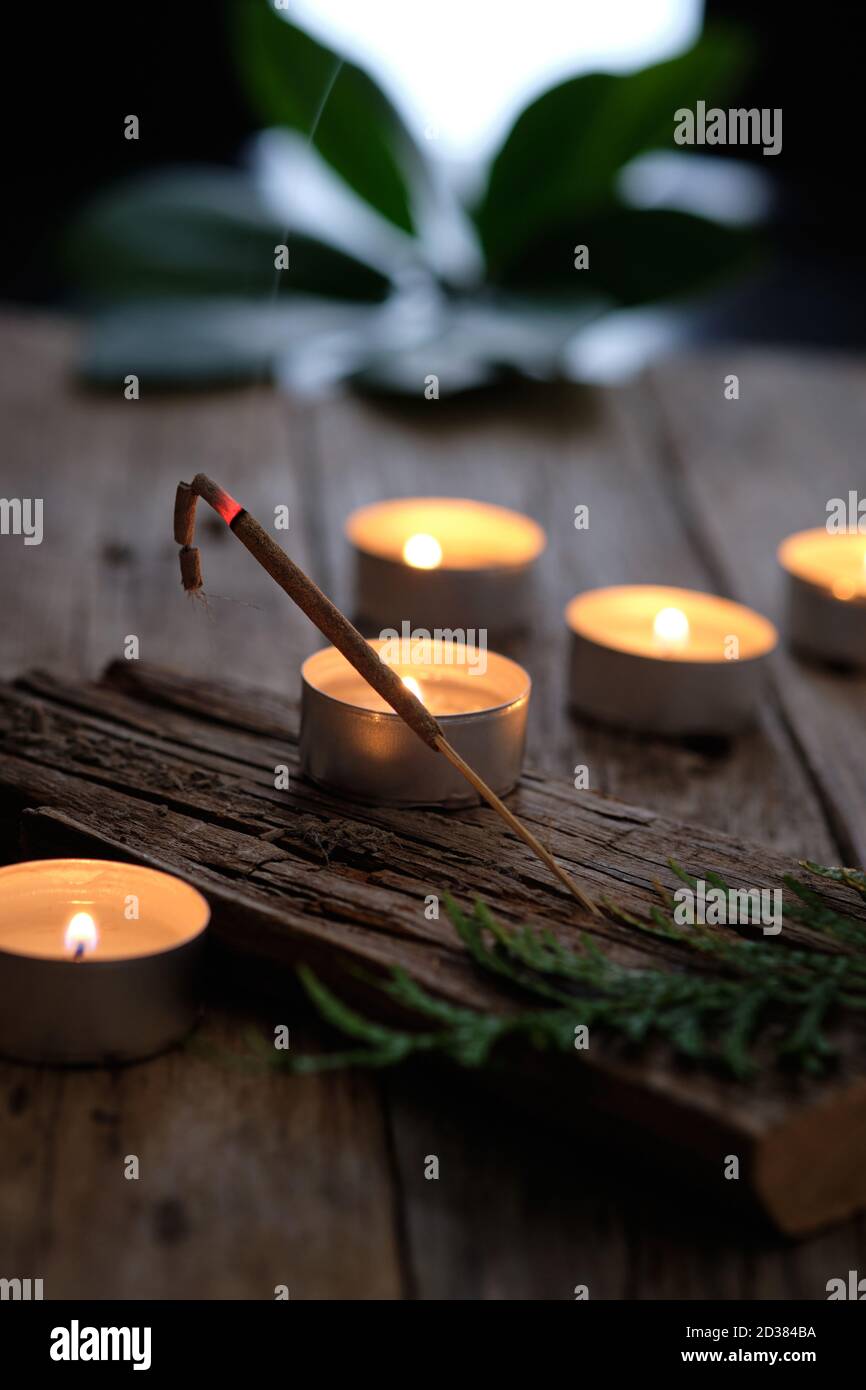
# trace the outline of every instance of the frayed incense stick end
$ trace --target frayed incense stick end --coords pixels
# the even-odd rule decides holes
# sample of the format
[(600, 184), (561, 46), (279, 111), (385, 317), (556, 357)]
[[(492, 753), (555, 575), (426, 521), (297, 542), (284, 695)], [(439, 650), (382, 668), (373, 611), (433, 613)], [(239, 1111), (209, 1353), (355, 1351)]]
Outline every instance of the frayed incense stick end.
[(188, 593), (193, 593), (202, 589), (203, 581), (198, 547), (184, 546), (180, 552), (180, 569), (183, 588)]
[(195, 518), (197, 495), (188, 484), (182, 482), (177, 485), (174, 514), (174, 537), (177, 544), (183, 547), (191, 547), (194, 538)]

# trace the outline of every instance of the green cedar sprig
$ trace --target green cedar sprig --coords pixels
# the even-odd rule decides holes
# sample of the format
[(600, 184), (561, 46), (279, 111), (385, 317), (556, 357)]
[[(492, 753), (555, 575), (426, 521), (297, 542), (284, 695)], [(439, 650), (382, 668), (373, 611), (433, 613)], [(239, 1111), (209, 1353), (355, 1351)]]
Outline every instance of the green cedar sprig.
[[(448, 915), (476, 966), (528, 1006), (501, 1013), (453, 1005), (433, 996), (399, 967), (377, 983), (383, 994), (415, 1018), (416, 1026), (396, 1029), (350, 1008), (306, 966), (299, 971), (303, 985), (322, 1017), (355, 1045), (339, 1051), (295, 1057), (268, 1049), (273, 1063), (303, 1073), (357, 1066), (388, 1067), (413, 1056), (439, 1055), (469, 1069), (490, 1065), (495, 1049), (509, 1038), (540, 1049), (574, 1053), (576, 1027), (585, 1025), (627, 1048), (637, 1049), (659, 1039), (678, 1057), (748, 1081), (768, 1061), (810, 1075), (823, 1074), (837, 1054), (827, 1030), (844, 1014), (866, 1011), (866, 924), (831, 909), (811, 888), (789, 876), (784, 880), (793, 897), (784, 906), (784, 917), (810, 929), (812, 944), (789, 944), (779, 937), (751, 939), (728, 928), (684, 927), (674, 922), (672, 898), (660, 887), (660, 903), (644, 919), (605, 902), (610, 917), (640, 933), (662, 938), (673, 948), (671, 965), (633, 968), (618, 963), (585, 934), (575, 950), (563, 945), (549, 930), (526, 926), (511, 930), (496, 920), (481, 900), (466, 915), (450, 897), (445, 899)], [(845, 884), (866, 898), (866, 877), (860, 871), (803, 863), (814, 875)], [(671, 860), (674, 874), (694, 888), (696, 881)], [(728, 891), (719, 875), (707, 874), (706, 883)]]

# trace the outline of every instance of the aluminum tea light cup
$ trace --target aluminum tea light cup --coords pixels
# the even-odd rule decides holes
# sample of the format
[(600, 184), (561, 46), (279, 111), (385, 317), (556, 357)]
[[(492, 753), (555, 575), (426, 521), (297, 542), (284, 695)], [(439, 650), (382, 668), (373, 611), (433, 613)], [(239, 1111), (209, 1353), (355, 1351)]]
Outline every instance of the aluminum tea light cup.
[(830, 533), (824, 527), (798, 532), (786, 538), (776, 553), (786, 576), (786, 635), (789, 645), (798, 652), (825, 662), (861, 669), (866, 668), (866, 535), (855, 532)]
[(593, 590), (575, 596), (566, 607), (565, 616), (571, 632), (570, 701), (577, 710), (602, 722), (632, 730), (676, 737), (732, 734), (753, 720), (760, 697), (764, 661), (777, 644), (777, 631), (767, 619), (742, 605), (702, 592), (652, 585), (635, 585)]
[(467, 499), (430, 497), (384, 500), (351, 513), (344, 528), (355, 557), (355, 611), (359, 620), (377, 629), (398, 628), (405, 617), (416, 627), (428, 629), (484, 630), (501, 633), (526, 627), (530, 619), (533, 593), (532, 568), (547, 544), (544, 531), (535, 521), (510, 509)]
[(198, 1010), (197, 975), (210, 909), (204, 897), (184, 881), (156, 870), (118, 862), (87, 859), (59, 859), (20, 863), (0, 871), (0, 1054), (34, 1063), (68, 1064), (129, 1062), (155, 1054), (181, 1040), (193, 1028)]
[[(302, 772), (315, 782), (355, 798), (387, 804), (452, 807), (477, 803), (479, 798), (460, 773), (443, 756), (431, 750), (378, 695), (334, 647), (326, 647), (303, 663), (300, 750)], [(514, 788), (521, 771), (531, 684), (527, 671), (503, 655), (450, 642), (416, 638), (402, 645), (402, 659), (391, 659), (389, 639), (370, 643), (433, 712), (449, 742), (500, 797)]]

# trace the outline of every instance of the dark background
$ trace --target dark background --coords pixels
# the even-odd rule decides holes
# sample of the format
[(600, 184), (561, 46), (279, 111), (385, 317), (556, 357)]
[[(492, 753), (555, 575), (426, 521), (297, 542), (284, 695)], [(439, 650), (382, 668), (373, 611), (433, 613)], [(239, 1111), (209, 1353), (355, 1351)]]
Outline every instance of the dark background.
[[(56, 238), (72, 213), (101, 187), (138, 170), (194, 160), (231, 163), (259, 123), (237, 83), (228, 43), (224, 4), (158, 3), (140, 7), (109, 3), (33, 5), (18, 10), (11, 33), (8, 23), (4, 106), (6, 206), (0, 296), (5, 300), (51, 304), (68, 302), (69, 294), (55, 256)], [(771, 254), (760, 273), (698, 314), (702, 335), (858, 347), (866, 344), (866, 325), (858, 305), (866, 283), (859, 191), (863, 78), (862, 49), (853, 29), (857, 8), (825, 5), (818, 11), (732, 0), (707, 0), (705, 19), (738, 22), (751, 33), (758, 52), (752, 76), (737, 98), (737, 105), (783, 108), (783, 149), (770, 161), (755, 147), (729, 147), (724, 154), (772, 166), (780, 195), (770, 234)], [(124, 140), (122, 121), (128, 112), (139, 115), (148, 137), (138, 142)]]

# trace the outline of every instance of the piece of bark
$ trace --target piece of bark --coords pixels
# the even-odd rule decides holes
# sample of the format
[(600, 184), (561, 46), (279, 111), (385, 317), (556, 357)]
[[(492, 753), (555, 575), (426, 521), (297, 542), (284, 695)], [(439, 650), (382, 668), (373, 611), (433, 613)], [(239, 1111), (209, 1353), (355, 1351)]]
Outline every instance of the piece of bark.
[[(530, 920), (570, 943), (578, 936), (571, 902), (524, 846), (481, 810), (445, 814), (341, 802), (297, 777), (295, 708), (275, 702), (264, 714), (257, 693), (215, 687), (120, 662), (100, 684), (78, 686), (35, 675), (0, 691), (0, 803), (4, 816), (22, 815), (30, 853), (87, 852), (133, 858), (181, 873), (207, 894), (214, 908), (213, 937), (260, 982), (277, 991), (287, 988), (287, 972), (303, 961), (354, 1001), (381, 1008), (381, 995), (351, 971), (358, 966), (375, 973), (399, 964), (428, 989), (455, 1003), (507, 1010), (515, 1000), (474, 969), (449, 924), (425, 919), (424, 896), (448, 891), (466, 905), (477, 894), (507, 923)], [(594, 1124), (718, 1182), (728, 1153), (740, 1156), (742, 1182), (781, 1229), (802, 1233), (866, 1204), (866, 1084), (862, 1072), (862, 1036), (851, 1030), (841, 1035), (842, 1061), (837, 1075), (825, 1082), (787, 1079), (769, 1069), (751, 1086), (674, 1064), (660, 1045), (635, 1058), (600, 1041), (578, 1058), (522, 1056), (509, 1072), (509, 1088), (581, 1128), (592, 1111)], [(568, 785), (528, 772), (513, 799), (523, 816), (547, 834), (565, 863), (587, 876), (597, 896), (608, 896), (631, 912), (644, 912), (656, 900), (655, 879), (676, 886), (666, 861), (672, 855), (696, 875), (714, 868), (735, 886), (780, 883), (791, 862), (767, 850), (593, 795), (576, 795)], [(607, 921), (592, 930), (616, 959), (628, 964), (674, 962), (672, 949)], [(289, 792), (273, 789), (275, 754), (291, 768)], [(845, 891), (828, 884), (827, 898), (850, 907)]]

